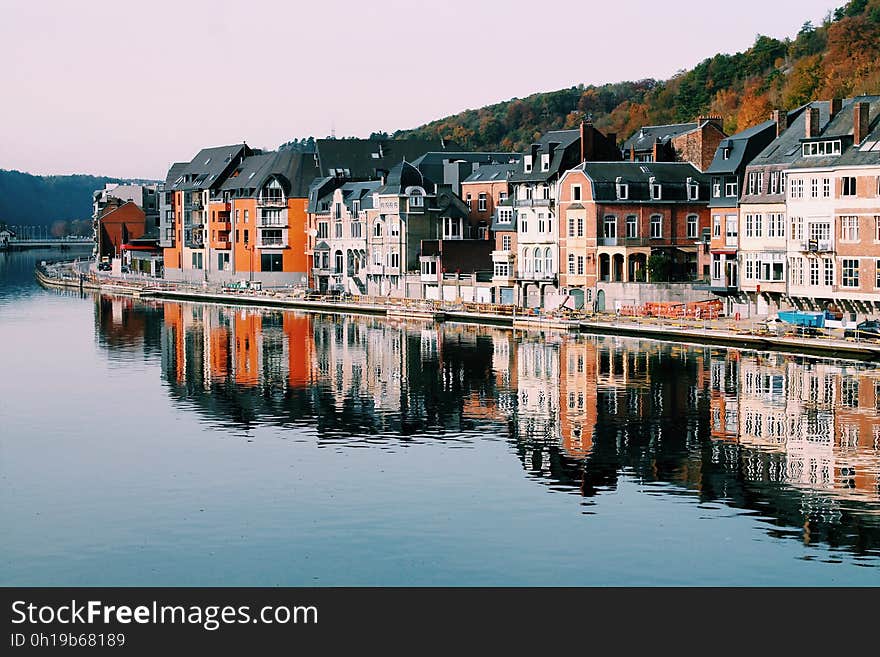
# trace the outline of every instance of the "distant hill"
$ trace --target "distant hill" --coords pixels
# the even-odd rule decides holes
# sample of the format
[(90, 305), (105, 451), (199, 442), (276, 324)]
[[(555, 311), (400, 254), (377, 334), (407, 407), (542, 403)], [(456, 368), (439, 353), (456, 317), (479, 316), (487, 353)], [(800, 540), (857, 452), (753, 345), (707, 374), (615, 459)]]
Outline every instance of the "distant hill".
[(92, 213), (92, 194), (95, 190), (103, 188), (106, 183), (114, 183), (125, 182), (125, 179), (86, 175), (48, 176), (38, 176), (13, 170), (0, 169), (0, 223), (11, 225), (41, 225), (50, 226), (60, 221), (68, 222), (89, 219)]
[(718, 54), (666, 80), (649, 79), (596, 86), (580, 86), (513, 99), (440, 119), (410, 130), (397, 131), (394, 137), (447, 138), (474, 149), (523, 151), (545, 131), (575, 127), (583, 118), (591, 118), (598, 129), (616, 133), (621, 142), (641, 126), (690, 121), (702, 113), (723, 115), (725, 130), (731, 134), (766, 120), (773, 109), (791, 109), (811, 100), (880, 93), (880, 0), (854, 0), (829, 14), (819, 27), (807, 21), (794, 38), (781, 40), (759, 35), (749, 49), (733, 55)]

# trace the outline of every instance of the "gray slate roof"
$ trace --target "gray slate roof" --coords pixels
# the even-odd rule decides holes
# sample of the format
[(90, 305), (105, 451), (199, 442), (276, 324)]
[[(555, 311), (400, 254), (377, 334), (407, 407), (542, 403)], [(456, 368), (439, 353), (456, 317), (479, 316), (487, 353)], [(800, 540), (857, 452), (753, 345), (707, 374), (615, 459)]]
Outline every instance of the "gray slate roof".
[[(552, 178), (576, 164), (580, 158), (579, 140), (581, 135), (579, 130), (561, 130), (546, 132), (536, 144), (538, 146), (531, 173), (524, 172), (524, 162), (520, 162), (511, 176), (511, 182), (541, 182)], [(541, 171), (541, 155), (549, 152), (550, 144), (557, 144), (548, 171)]]
[[(776, 125), (774, 121), (767, 121), (723, 139), (716, 150), (713, 160), (705, 172), (713, 175), (742, 173), (746, 165), (774, 139), (776, 134)], [(728, 153), (727, 159), (724, 156), (725, 149)]]
[(624, 143), (622, 149), (628, 153), (633, 146), (637, 151), (651, 151), (655, 141), (665, 144), (675, 137), (696, 130), (700, 125), (696, 122), (673, 124), (650, 126), (644, 126), (628, 139)]
[[(594, 200), (602, 202), (639, 203), (659, 203), (687, 201), (687, 185), (688, 179), (699, 184), (699, 199), (690, 203), (706, 203), (709, 199), (709, 176), (701, 172), (690, 162), (653, 162), (649, 163), (637, 162), (586, 162), (574, 168), (583, 171), (592, 182)], [(653, 176), (655, 184), (662, 185), (661, 200), (651, 199), (649, 186)], [(618, 201), (616, 186), (619, 177), (620, 182), (628, 185), (628, 199)]]
[(179, 175), (166, 190), (199, 190), (219, 187), (233, 168), (238, 159), (253, 153), (245, 144), (232, 145), (202, 149), (189, 163), (180, 175), (184, 177), (181, 181)]
[(380, 175), (379, 171), (388, 171), (401, 160), (413, 161), (428, 152), (456, 151), (460, 150), (454, 143), (437, 140), (407, 139), (395, 140), (344, 139), (322, 139), (316, 141), (317, 153), (321, 176), (333, 176), (337, 170), (347, 171), (346, 178), (353, 179), (377, 179)]
[(518, 164), (483, 164), (462, 182), (465, 183), (481, 183), (498, 182), (506, 180), (509, 174), (511, 174), (518, 168)]
[(842, 138), (842, 150), (840, 155), (831, 155), (819, 157), (803, 157), (800, 144), (806, 141), (802, 131), (796, 153), (799, 157), (790, 164), (791, 168), (803, 168), (839, 166), (880, 165), (880, 151), (864, 150), (857, 144), (853, 144), (853, 123), (854, 105), (858, 102), (869, 102), (869, 134), (865, 142), (880, 140), (880, 96), (874, 96), (862, 96), (844, 100), (840, 111), (823, 127), (815, 140)]

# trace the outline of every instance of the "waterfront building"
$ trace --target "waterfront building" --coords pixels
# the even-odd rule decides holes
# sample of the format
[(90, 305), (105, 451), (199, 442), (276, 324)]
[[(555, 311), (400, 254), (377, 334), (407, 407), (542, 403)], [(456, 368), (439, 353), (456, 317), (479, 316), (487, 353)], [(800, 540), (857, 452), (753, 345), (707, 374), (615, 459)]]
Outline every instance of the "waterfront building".
[(318, 172), (312, 155), (288, 150), (251, 155), (243, 160), (222, 185), (209, 204), (210, 226), (209, 244), (211, 248), (210, 269), (214, 280), (256, 280), (263, 285), (307, 287), (309, 266), (306, 255), (307, 205), (309, 185)]
[(701, 171), (705, 171), (712, 161), (716, 150), (721, 140), (726, 137), (722, 127), (722, 118), (718, 116), (701, 116), (695, 122), (649, 126), (643, 126), (623, 143), (621, 150), (622, 159), (637, 162), (674, 162), (681, 161), (690, 162)]
[(176, 180), (181, 177), (188, 166), (188, 162), (173, 163), (167, 173), (164, 181), (158, 185), (157, 195), (158, 199), (159, 227), (159, 244), (161, 248), (166, 249), (174, 248), (178, 241), (177, 236), (177, 229), (175, 221), (175, 207), (173, 186)]
[(146, 217), (142, 208), (133, 201), (127, 201), (123, 202), (115, 198), (110, 198), (103, 206), (96, 220), (96, 229), (97, 239), (96, 246), (98, 258), (116, 259), (121, 258), (124, 246), (130, 240), (143, 236), (146, 230)]
[(708, 178), (689, 162), (585, 162), (566, 172), (560, 183), (560, 224), (559, 231), (561, 266), (565, 272), (561, 289), (564, 299), (571, 297), (571, 306), (578, 307), (591, 303), (593, 286), (603, 288), (596, 296), (597, 308), (604, 309), (605, 292), (621, 298), (621, 290), (610, 291), (608, 284), (648, 281), (648, 259), (658, 255), (655, 280), (693, 281), (696, 277), (697, 239), (703, 229), (708, 226)]
[(806, 119), (812, 109), (818, 110), (820, 128), (827, 124), (832, 103), (825, 101), (815, 101), (792, 111), (775, 110), (772, 115), (776, 137), (746, 166), (745, 177), (746, 182), (740, 196), (738, 239), (739, 294), (750, 304), (750, 313), (762, 316), (789, 306), (786, 301), (788, 282), (787, 245), (788, 220), (786, 201), (786, 169), (801, 156), (801, 139), (805, 133)]
[[(711, 177), (711, 192), (709, 204), (711, 212), (711, 235), (709, 239), (709, 254), (702, 253), (699, 267), (704, 273), (708, 268), (708, 289), (725, 299), (727, 314), (739, 313), (739, 279), (740, 275), (738, 256), (740, 219), (738, 205), (747, 165), (776, 137), (777, 124), (770, 120), (721, 140), (706, 173)], [(763, 184), (756, 173), (749, 179), (747, 192), (754, 192)]]
[(805, 117), (805, 129), (798, 145), (799, 157), (786, 168), (788, 227), (787, 244), (789, 301), (797, 307), (825, 309), (832, 303), (846, 311), (850, 320), (863, 316), (874, 316), (880, 307), (880, 146), (880, 96), (863, 96), (832, 103), (830, 120), (823, 128), (819, 108), (808, 108)]
[(130, 201), (143, 210), (145, 218), (145, 231), (149, 231), (159, 225), (159, 185), (155, 183), (106, 183), (103, 189), (93, 192), (93, 211), (92, 216), (94, 248), (93, 256), (107, 256), (107, 252), (101, 252), (101, 244), (102, 235), (100, 234), (99, 219), (104, 214), (107, 207), (116, 208)]
[[(170, 184), (166, 184), (164, 192), (170, 193), (171, 208), (163, 205), (166, 211), (170, 209), (173, 222), (173, 242), (169, 242), (167, 235), (168, 223), (162, 222), (167, 232), (163, 244), (172, 244), (164, 248), (164, 261), (165, 277), (171, 280), (195, 282), (207, 281), (209, 261), (206, 257), (206, 234), (209, 214), (207, 209), (211, 198), (216, 198), (223, 183), (241, 164), (244, 159), (255, 153), (245, 144), (240, 144), (202, 149), (182, 170), (177, 166), (179, 174)], [(210, 242), (207, 247), (210, 253)]]
[[(558, 183), (563, 173), (585, 161), (612, 161), (621, 158), (613, 134), (604, 135), (588, 123), (582, 123), (579, 129), (548, 132), (532, 145), (510, 177), (515, 222), (517, 227), (517, 251), (514, 257), (506, 256), (509, 269), (516, 272), (516, 303), (522, 306), (555, 308), (566, 299), (560, 294), (559, 275), (559, 216), (557, 211)], [(494, 263), (503, 262), (503, 252), (494, 256)]]

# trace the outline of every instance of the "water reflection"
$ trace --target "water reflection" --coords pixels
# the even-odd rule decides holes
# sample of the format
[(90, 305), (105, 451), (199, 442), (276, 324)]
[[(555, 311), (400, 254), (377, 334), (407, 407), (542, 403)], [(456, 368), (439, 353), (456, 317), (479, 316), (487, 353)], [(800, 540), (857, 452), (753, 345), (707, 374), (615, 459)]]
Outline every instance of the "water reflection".
[(497, 436), (509, 443), (529, 479), (582, 496), (587, 514), (594, 498), (616, 488), (624, 477), (640, 481), (646, 494), (683, 495), (700, 504), (719, 502), (759, 517), (768, 534), (847, 549), (865, 565), (878, 565), (880, 538), (880, 370), (869, 364), (682, 346), (620, 338), (524, 334), (484, 327), (356, 317), (316, 317), (299, 313), (175, 303), (152, 304), (102, 296), (95, 301), (98, 342), (116, 359), (157, 355), (170, 396), (182, 406), (202, 415), (212, 425), (244, 436), (254, 425), (309, 426), (320, 446), (373, 447), (442, 440), (457, 448)]

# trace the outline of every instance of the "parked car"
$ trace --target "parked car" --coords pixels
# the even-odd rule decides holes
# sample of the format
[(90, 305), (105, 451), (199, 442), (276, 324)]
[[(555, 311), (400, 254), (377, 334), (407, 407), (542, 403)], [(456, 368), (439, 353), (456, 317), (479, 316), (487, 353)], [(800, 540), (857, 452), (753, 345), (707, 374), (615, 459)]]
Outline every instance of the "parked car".
[(880, 320), (866, 320), (856, 325), (854, 328), (845, 328), (844, 333), (845, 337), (852, 337), (876, 339), (880, 339)]
[(111, 271), (112, 268), (110, 263), (108, 262), (102, 262), (98, 264), (97, 269), (100, 271)]

